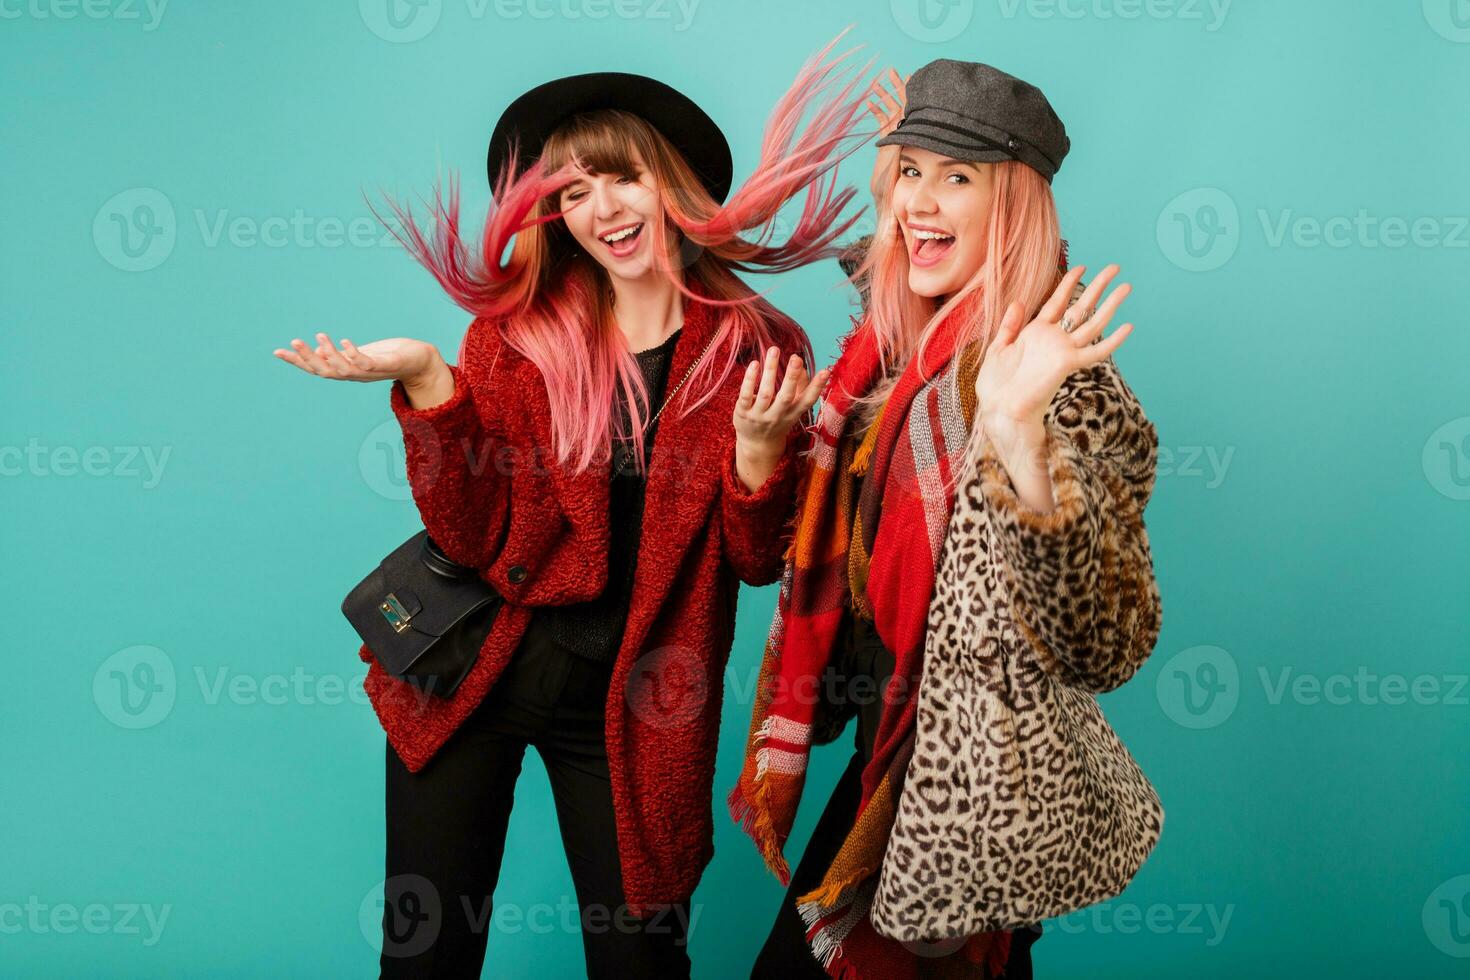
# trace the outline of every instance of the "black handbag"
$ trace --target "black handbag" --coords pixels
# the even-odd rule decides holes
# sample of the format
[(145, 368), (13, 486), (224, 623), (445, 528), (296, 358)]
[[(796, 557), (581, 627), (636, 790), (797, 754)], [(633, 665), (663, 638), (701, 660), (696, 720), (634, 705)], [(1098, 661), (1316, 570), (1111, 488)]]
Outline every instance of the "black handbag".
[(503, 603), (503, 597), (481, 578), (477, 569), (450, 561), (423, 529), (386, 556), (375, 569), (348, 593), (341, 605), (342, 612), (387, 673), (412, 684), (428, 695), (449, 698), (470, 671)]

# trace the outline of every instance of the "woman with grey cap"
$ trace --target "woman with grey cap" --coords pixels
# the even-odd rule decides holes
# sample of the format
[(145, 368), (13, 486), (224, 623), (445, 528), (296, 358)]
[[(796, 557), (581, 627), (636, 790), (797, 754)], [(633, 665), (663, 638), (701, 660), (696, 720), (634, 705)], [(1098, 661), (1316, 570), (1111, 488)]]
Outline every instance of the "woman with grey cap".
[[(1154, 483), (1158, 435), (1110, 356), (1131, 333), (1131, 323), (1102, 336), (1131, 287), (1108, 288), (1119, 268), (1111, 264), (1083, 286), (1084, 267), (1069, 268), (1050, 185), (1070, 147), (1064, 127), (1040, 89), (988, 65), (942, 59), (876, 90), (870, 105), (883, 130), (873, 182), (879, 226), (843, 263), (864, 298), (865, 314), (843, 343), (820, 415), (763, 665), (744, 769), (729, 803), (788, 892), (753, 972), (756, 977), (1028, 977), (1040, 922), (1119, 895), (1151, 852), (1163, 825), (1159, 797), (1102, 715), (1095, 696), (1127, 682), (1151, 653), (1161, 628), (1161, 603), (1142, 515)], [(833, 742), (856, 716), (856, 750), (792, 874), (784, 857), (812, 746)]]

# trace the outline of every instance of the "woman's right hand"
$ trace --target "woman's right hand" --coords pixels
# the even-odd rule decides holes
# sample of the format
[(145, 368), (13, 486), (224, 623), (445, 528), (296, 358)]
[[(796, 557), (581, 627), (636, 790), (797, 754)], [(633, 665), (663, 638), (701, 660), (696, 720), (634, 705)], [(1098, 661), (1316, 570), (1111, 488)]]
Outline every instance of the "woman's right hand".
[(275, 356), (311, 374), (332, 379), (365, 382), (385, 380), (401, 380), (409, 387), (421, 387), (437, 374), (444, 362), (437, 348), (429, 343), (409, 338), (393, 338), (373, 342), (359, 348), (346, 338), (342, 338), (340, 351), (325, 332), (316, 334), (318, 346), (314, 349), (298, 338), (292, 340), (292, 350), (278, 349), (273, 351)]
[[(867, 107), (878, 123), (880, 137), (888, 135), (903, 118), (906, 95), (906, 82), (911, 75), (901, 78), (895, 69), (891, 68), (886, 73), (874, 80), (871, 87), (874, 94), (869, 99)], [(897, 144), (877, 148), (877, 158), (870, 185), (875, 202), (881, 203), (886, 196), (899, 152)], [(885, 81), (891, 89), (885, 87)]]

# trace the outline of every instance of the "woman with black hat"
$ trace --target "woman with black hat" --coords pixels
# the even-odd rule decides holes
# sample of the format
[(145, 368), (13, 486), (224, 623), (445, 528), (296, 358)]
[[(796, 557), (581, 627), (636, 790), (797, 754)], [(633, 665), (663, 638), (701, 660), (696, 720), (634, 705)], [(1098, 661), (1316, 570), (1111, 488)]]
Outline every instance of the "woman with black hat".
[[(871, 106), (885, 132), (872, 187), (879, 207), (877, 231), (844, 264), (865, 300), (866, 316), (845, 341), (822, 410), (776, 619), (772, 626), (743, 771), (729, 803), (788, 890), (752, 975), (759, 977), (1031, 977), (1031, 947), (1046, 919), (1113, 897), (1125, 887), (1157, 842), (1163, 817), (1157, 794), (1101, 714), (1094, 696), (1129, 680), (1153, 649), (1161, 624), (1161, 604), (1142, 516), (1153, 486), (1157, 435), (1111, 358), (1132, 325), (1101, 336), (1130, 287), (1102, 294), (1118, 270), (1110, 265), (1084, 289), (1081, 268), (1068, 269), (1050, 184), (1071, 144), (1059, 119), (1039, 89), (988, 65), (940, 59), (882, 90)], [(834, 741), (856, 714), (856, 750), (792, 875), (782, 852), (794, 819), (811, 746)]]
[[(833, 171), (863, 120), (863, 90), (826, 47), (803, 71), (773, 113), (756, 172), (727, 202), (732, 156), (720, 129), (690, 99), (654, 79), (618, 73), (579, 75), (544, 84), (515, 100), (494, 130), (487, 161), (496, 199), (476, 256), (458, 235), (458, 193), (437, 206), (432, 240), (404, 212), (407, 248), (475, 318), (452, 365), (430, 344), (403, 338), (337, 348), (326, 334), (276, 355), (322, 378), (392, 381), (391, 405), (403, 428), (411, 490), (431, 537), (453, 561), (474, 567), (506, 600), (473, 668), (449, 699), (420, 699), (360, 648), (369, 669), (365, 685), (387, 734), (387, 852), (381, 969), (385, 976), (479, 977), (515, 786), (527, 745), (535, 746), (547, 768), (577, 899), (589, 977), (688, 977), (689, 899), (712, 855), (711, 793), (724, 667), (731, 646), (738, 583), (772, 583), (779, 571), (806, 418), (826, 378), (807, 375), (812, 351), (803, 330), (740, 282), (735, 271), (781, 271), (836, 253), (832, 243), (854, 219), (839, 220), (853, 191), (835, 192)], [(808, 204), (787, 241), (771, 241), (777, 211), (804, 190)]]

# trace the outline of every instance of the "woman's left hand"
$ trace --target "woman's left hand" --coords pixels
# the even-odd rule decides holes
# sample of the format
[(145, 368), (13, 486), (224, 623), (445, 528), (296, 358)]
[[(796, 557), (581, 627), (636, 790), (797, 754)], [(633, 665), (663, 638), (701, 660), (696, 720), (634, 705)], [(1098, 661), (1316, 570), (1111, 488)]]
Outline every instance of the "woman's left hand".
[[(1024, 311), (1019, 303), (1011, 303), (979, 366), (975, 387), (980, 415), (988, 426), (1039, 431), (1046, 411), (1065, 378), (1078, 369), (1105, 360), (1131, 334), (1132, 324), (1127, 322), (1098, 344), (1091, 343), (1100, 335), (1132, 288), (1126, 283), (1119, 285), (1099, 307), (1096, 301), (1120, 268), (1112, 263), (1091, 282), (1076, 305), (1069, 309), (1067, 301), (1085, 271), (1085, 265), (1071, 268), (1035, 318), (1023, 326)], [(1060, 322), (1066, 314), (1076, 325), (1069, 333)]]
[[(885, 74), (874, 80), (870, 87), (871, 95), (866, 106), (876, 121), (880, 138), (889, 135), (903, 119), (908, 76), (900, 77), (895, 69), (891, 68)], [(900, 147), (896, 143), (877, 148), (875, 164), (870, 181), (870, 188), (875, 201), (881, 203), (894, 179)]]
[(778, 388), (779, 348), (772, 346), (767, 351), (763, 362), (754, 360), (748, 365), (734, 410), (732, 422), (736, 432), (736, 471), (747, 490), (754, 492), (775, 469), (784, 451), (789, 432), (808, 412), (820, 396), (831, 375), (831, 368), (824, 368), (809, 379), (801, 355), (792, 354)]

